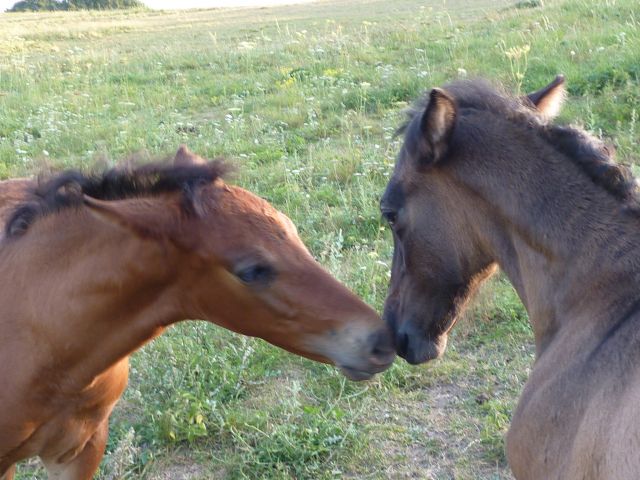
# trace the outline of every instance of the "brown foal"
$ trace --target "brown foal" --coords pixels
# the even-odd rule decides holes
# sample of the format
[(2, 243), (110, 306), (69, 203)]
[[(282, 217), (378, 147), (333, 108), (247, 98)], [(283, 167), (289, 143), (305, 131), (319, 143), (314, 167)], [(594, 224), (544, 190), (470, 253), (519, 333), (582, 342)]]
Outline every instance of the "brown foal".
[(74, 173), (61, 174), (39, 185), (25, 179), (0, 183), (0, 207), (6, 226), (0, 245), (0, 340), (0, 480), (12, 480), (16, 461), (34, 456), (42, 458), (50, 478), (74, 480), (91, 479), (103, 456), (111, 411), (127, 385), (129, 355), (172, 324), (185, 319), (204, 319), (246, 335), (259, 337), (299, 355), (336, 365), (349, 377), (360, 381), (387, 368), (395, 356), (389, 332), (377, 314), (326, 272), (311, 256), (288, 218), (259, 197), (223, 182), (221, 163), (208, 163), (181, 147), (174, 166), (148, 166), (127, 172), (115, 170), (102, 177), (89, 177)]

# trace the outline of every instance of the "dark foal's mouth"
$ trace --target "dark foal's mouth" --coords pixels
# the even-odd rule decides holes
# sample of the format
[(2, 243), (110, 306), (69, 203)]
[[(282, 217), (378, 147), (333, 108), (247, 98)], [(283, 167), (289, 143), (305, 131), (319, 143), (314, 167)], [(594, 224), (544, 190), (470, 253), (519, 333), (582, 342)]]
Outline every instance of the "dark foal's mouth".
[(411, 336), (406, 334), (397, 339), (396, 348), (398, 355), (410, 364), (415, 365), (421, 364), (441, 357), (444, 353), (447, 343), (447, 335), (443, 334), (434, 339), (427, 337)]

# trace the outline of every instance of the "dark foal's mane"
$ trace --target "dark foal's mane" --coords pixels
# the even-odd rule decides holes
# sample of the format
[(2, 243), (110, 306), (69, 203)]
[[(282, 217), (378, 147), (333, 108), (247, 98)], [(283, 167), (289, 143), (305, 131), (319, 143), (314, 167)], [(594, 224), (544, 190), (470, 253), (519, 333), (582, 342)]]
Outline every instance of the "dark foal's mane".
[[(630, 210), (640, 216), (640, 194), (636, 180), (628, 167), (615, 163), (608, 148), (600, 141), (580, 128), (569, 126), (553, 125), (536, 112), (535, 108), (527, 97), (514, 97), (496, 89), (483, 80), (476, 79), (454, 82), (444, 86), (443, 90), (453, 98), (460, 113), (467, 109), (489, 111), (512, 122), (520, 124), (534, 131), (550, 145), (580, 167), (594, 183), (602, 187), (610, 194), (620, 201)], [(407, 121), (398, 129), (397, 134), (405, 134), (405, 142), (412, 143), (420, 141), (416, 136), (421, 134), (420, 129), (410, 127), (414, 121), (419, 121), (429, 102), (429, 95), (424, 95), (407, 113)]]
[(7, 237), (17, 236), (25, 232), (37, 218), (68, 208), (82, 206), (85, 195), (100, 200), (116, 200), (132, 198), (151, 197), (172, 192), (181, 192), (182, 196), (181, 209), (188, 215), (195, 215), (198, 211), (196, 194), (199, 186), (210, 184), (226, 172), (227, 168), (223, 161), (218, 160), (205, 164), (183, 165), (178, 166), (158, 163), (153, 163), (135, 168), (114, 168), (106, 171), (101, 174), (85, 173), (75, 170), (66, 171), (44, 178), (40, 178), (29, 193), (28, 201), (16, 207), (5, 226), (5, 233)]

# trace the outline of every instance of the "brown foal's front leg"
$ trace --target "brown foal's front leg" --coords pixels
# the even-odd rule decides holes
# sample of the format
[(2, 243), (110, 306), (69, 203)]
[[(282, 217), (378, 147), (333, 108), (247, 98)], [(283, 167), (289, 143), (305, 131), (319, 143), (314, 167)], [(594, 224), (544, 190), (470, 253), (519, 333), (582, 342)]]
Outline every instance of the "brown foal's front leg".
[(0, 476), (0, 480), (13, 480), (14, 478), (15, 473), (16, 469), (16, 465), (14, 464), (6, 470), (4, 474)]
[(65, 464), (61, 464), (44, 461), (48, 474), (50, 480), (91, 480), (98, 468), (104, 454), (108, 437), (108, 417), (99, 427), (80, 453), (72, 460)]

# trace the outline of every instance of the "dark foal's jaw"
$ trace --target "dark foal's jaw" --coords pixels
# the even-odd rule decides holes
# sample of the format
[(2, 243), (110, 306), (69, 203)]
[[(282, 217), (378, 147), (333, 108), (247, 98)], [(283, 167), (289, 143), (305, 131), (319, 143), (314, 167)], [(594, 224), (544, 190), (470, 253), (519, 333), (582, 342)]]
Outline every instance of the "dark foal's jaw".
[[(398, 156), (393, 174), (380, 201), (381, 213), (393, 232), (394, 250), (389, 289), (384, 308), (383, 318), (393, 331), (397, 353), (409, 363), (418, 364), (440, 357), (446, 349), (448, 334), (480, 283), (497, 270), (495, 259), (484, 250), (474, 229), (476, 205), (470, 203), (462, 208), (463, 195), (457, 195), (455, 191), (458, 187), (451, 177), (458, 163), (473, 162), (472, 154), (455, 149), (455, 136), (459, 113), (455, 99), (445, 90), (436, 88), (431, 91), (425, 104), (416, 110), (404, 128), (404, 143)], [(521, 106), (535, 109), (542, 118), (551, 118), (556, 115), (564, 94), (563, 77), (559, 76), (548, 86), (521, 99)]]

